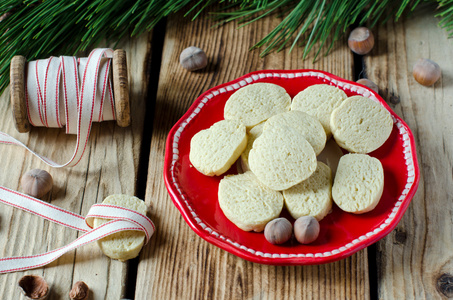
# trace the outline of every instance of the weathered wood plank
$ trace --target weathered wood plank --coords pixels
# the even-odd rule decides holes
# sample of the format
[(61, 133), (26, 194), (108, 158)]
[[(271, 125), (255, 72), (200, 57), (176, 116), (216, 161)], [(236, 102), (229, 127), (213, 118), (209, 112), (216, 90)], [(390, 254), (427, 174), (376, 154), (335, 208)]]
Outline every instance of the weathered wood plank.
[[(259, 51), (249, 52), (248, 49), (256, 43), (265, 32), (269, 32), (280, 21), (272, 18), (262, 20), (239, 30), (235, 29), (237, 25), (232, 23), (216, 29), (210, 27), (214, 24), (202, 17), (193, 22), (185, 19), (179, 14), (168, 19), (162, 59), (162, 65), (156, 102), (154, 126), (151, 145), (146, 201), (151, 207), (151, 213), (157, 229), (150, 245), (145, 248), (140, 257), (136, 290), (136, 299), (308, 299), (312, 298), (327, 299), (365, 299), (369, 297), (367, 258), (366, 250), (340, 262), (318, 266), (280, 267), (254, 264), (234, 256), (204, 241), (191, 230), (173, 204), (166, 190), (162, 175), (166, 136), (170, 129), (202, 92), (221, 83), (227, 82), (252, 71), (263, 69), (291, 69), (314, 68), (328, 71), (348, 79), (352, 79), (353, 62), (351, 53), (344, 44), (338, 45), (329, 56), (319, 58), (317, 62), (311, 63), (313, 56), (306, 60), (302, 60), (303, 49), (295, 49), (291, 54), (287, 50), (259, 59)], [(209, 66), (201, 71), (191, 73), (183, 69), (179, 64), (179, 53), (188, 46), (196, 46), (205, 50), (209, 59)]]
[[(102, 201), (106, 196), (116, 193), (124, 193), (134, 195), (144, 120), (148, 72), (147, 68), (150, 49), (150, 37), (146, 34), (138, 38), (132, 39), (118, 46), (126, 50), (130, 85), (132, 125), (127, 128), (119, 128), (115, 122), (105, 122), (101, 124), (94, 124), (85, 155), (79, 164), (74, 168), (52, 169), (24, 150), (16, 147), (1, 145), (0, 162), (3, 170), (0, 174), (0, 184), (19, 191), (19, 181), (22, 174), (30, 169), (37, 168), (45, 169), (53, 176), (54, 186), (47, 199), (53, 204), (83, 215), (87, 213), (91, 205)], [(124, 295), (127, 264), (112, 260), (103, 255), (95, 243), (69, 253), (44, 268), (23, 272), (1, 275), (0, 288), (3, 299), (24, 299), (19, 297), (20, 292), (17, 286), (18, 279), (25, 274), (37, 274), (43, 276), (51, 286), (50, 299), (66, 299), (73, 284), (79, 280), (86, 282), (92, 291), (91, 299), (119, 299)], [(77, 232), (49, 222), (25, 212), (1, 205), (0, 214), (0, 257), (37, 254), (66, 245), (81, 234)], [(67, 161), (73, 153), (76, 138), (65, 134), (63, 129), (32, 128), (30, 134), (19, 134), (14, 127), (11, 116), (8, 91), (0, 98), (0, 126), (1, 130), (17, 138), (33, 149), (59, 162)]]
[[(453, 131), (451, 114), (453, 103), (452, 92), (453, 64), (452, 45), (445, 31), (436, 26), (439, 20), (433, 17), (435, 6), (417, 11), (409, 18), (396, 23), (391, 22), (376, 29), (376, 47), (366, 59), (367, 73), (369, 78), (378, 84), (383, 98), (388, 100), (389, 105), (407, 122), (415, 136), (421, 173), (421, 179), (418, 191), (401, 221), (395, 230), (378, 244), (377, 264), (378, 268), (379, 299), (419, 299), (423, 298), (434, 299), (453, 296), (451, 285), (453, 278), (453, 235), (452, 226), (453, 205), (451, 200), (453, 193), (452, 179)], [(418, 84), (412, 76), (412, 65), (421, 57), (433, 59), (442, 67), (442, 79), (432, 87), (425, 87)]]

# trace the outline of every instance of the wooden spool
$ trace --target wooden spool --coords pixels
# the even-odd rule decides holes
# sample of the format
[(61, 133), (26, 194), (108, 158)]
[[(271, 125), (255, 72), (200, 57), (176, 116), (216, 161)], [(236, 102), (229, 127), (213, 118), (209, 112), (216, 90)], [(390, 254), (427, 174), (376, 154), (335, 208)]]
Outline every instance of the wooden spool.
[[(115, 102), (116, 123), (121, 127), (125, 127), (129, 126), (131, 122), (130, 113), (130, 104), (128, 88), (127, 63), (126, 52), (122, 48), (114, 51), (112, 63), (113, 86), (113, 90)], [(25, 71), (26, 57), (18, 55), (12, 58), (10, 68), (10, 90), (12, 111), (15, 124), (17, 130), (22, 133), (31, 131), (27, 113), (25, 97)]]

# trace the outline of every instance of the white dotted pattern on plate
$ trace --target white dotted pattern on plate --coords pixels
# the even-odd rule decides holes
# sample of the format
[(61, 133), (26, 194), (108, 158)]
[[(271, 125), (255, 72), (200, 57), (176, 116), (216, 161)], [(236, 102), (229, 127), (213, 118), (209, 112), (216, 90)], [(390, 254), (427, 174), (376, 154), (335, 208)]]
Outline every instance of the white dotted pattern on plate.
[(392, 116), (393, 120), (396, 125), (403, 140), (404, 153), (404, 157), (407, 168), (408, 176), (405, 188), (395, 204), (392, 211), (381, 226), (355, 239), (343, 246), (328, 252), (318, 253), (296, 254), (287, 254), (265, 253), (246, 247), (220, 234), (202, 222), (196, 213), (189, 204), (186, 198), (182, 192), (176, 179), (174, 170), (175, 165), (179, 158), (179, 152), (178, 147), (180, 135), (187, 125), (201, 110), (206, 103), (216, 95), (230, 91), (236, 90), (259, 79), (276, 77), (281, 78), (314, 77), (321, 78), (332, 85), (351, 91), (373, 100), (380, 104), (374, 94), (367, 90), (355, 85), (341, 82), (331, 78), (326, 74), (310, 71), (311, 72), (293, 73), (261, 73), (255, 74), (229, 86), (220, 88), (205, 96), (191, 115), (182, 123), (175, 133), (173, 143), (173, 155), (171, 167), (171, 174), (173, 183), (193, 218), (202, 229), (221, 241), (225, 241), (234, 246), (257, 256), (268, 258), (321, 257), (327, 257), (338, 254), (347, 250), (357, 244), (364, 241), (377, 234), (390, 225), (393, 220), (400, 209), (402, 203), (415, 181), (415, 173), (412, 152), (409, 135), (403, 125), (396, 119)]

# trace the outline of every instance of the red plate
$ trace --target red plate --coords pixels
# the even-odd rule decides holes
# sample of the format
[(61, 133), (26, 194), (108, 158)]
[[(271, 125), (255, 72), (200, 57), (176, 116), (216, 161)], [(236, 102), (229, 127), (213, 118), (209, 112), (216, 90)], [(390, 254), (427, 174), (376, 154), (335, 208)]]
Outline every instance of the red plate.
[[(232, 81), (213, 88), (202, 94), (171, 130), (167, 139), (164, 172), (165, 183), (172, 200), (190, 227), (203, 239), (235, 255), (253, 262), (278, 265), (298, 265), (327, 263), (345, 258), (386, 236), (397, 224), (403, 215), (417, 189), (419, 181), (419, 172), (413, 135), (407, 125), (394, 113), (380, 96), (370, 89), (357, 83), (345, 80), (326, 72), (314, 70), (298, 70), (290, 71), (266, 70), (251, 73)], [(348, 96), (362, 95), (382, 104), (391, 114), (394, 121), (393, 131), (384, 145), (369, 155), (379, 159), (383, 165), (385, 178), (383, 195), (378, 205), (373, 211), (359, 215), (344, 212), (334, 205), (332, 213), (328, 214), (320, 223), (321, 227), (320, 235), (314, 243), (305, 246), (292, 241), (284, 245), (272, 245), (265, 240), (263, 233), (247, 232), (241, 230), (228, 220), (219, 207), (217, 194), (219, 182), (223, 176), (209, 177), (198, 172), (189, 162), (190, 140), (198, 132), (223, 119), (224, 105), (232, 93), (241, 87), (258, 82), (267, 82), (279, 85), (292, 97), (312, 84), (330, 84), (342, 89)], [(236, 172), (234, 166), (228, 173)]]

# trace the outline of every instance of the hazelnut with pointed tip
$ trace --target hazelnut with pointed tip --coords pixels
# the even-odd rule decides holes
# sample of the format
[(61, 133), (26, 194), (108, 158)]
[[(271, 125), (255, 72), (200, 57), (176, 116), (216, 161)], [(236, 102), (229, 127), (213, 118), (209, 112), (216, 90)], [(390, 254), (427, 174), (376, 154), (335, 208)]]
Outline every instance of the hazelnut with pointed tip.
[(206, 54), (202, 49), (192, 46), (183, 50), (180, 55), (180, 62), (182, 66), (186, 69), (190, 71), (193, 71), (201, 69), (207, 66), (207, 58)]
[(356, 82), (363, 85), (368, 87), (375, 91), (377, 94), (379, 91), (378, 86), (372, 81), (368, 79), (364, 78), (357, 80)]
[(374, 36), (372, 32), (368, 28), (364, 27), (358, 27), (351, 31), (348, 40), (348, 45), (351, 50), (355, 53), (360, 55), (364, 55), (370, 52), (374, 46)]
[(292, 234), (292, 226), (290, 222), (285, 218), (277, 218), (267, 223), (264, 230), (264, 234), (267, 241), (273, 244), (283, 244), (291, 238)]
[(294, 224), (294, 233), (296, 238), (299, 243), (303, 244), (307, 244), (311, 243), (317, 239), (319, 234), (320, 229), (319, 222), (314, 217), (310, 216), (304, 216), (297, 219)]
[(89, 288), (86, 283), (85, 283), (82, 281), (77, 281), (74, 285), (69, 294), (70, 299), (73, 300), (84, 300), (88, 298), (89, 292)]
[(413, 70), (413, 75), (416, 81), (421, 84), (425, 86), (430, 86), (437, 82), (441, 76), (441, 70), (439, 65), (435, 62), (429, 59), (420, 58), (414, 65)]
[(25, 275), (19, 280), (18, 285), (22, 290), (26, 298), (36, 300), (43, 300), (47, 298), (49, 293), (49, 287), (46, 281), (41, 277), (37, 275)]
[(24, 193), (36, 198), (40, 198), (48, 193), (52, 188), (53, 183), (52, 176), (47, 172), (43, 170), (39, 169), (34, 169), (27, 172), (22, 176), (21, 181), (21, 186)]

